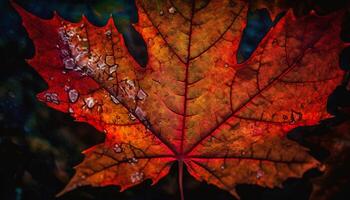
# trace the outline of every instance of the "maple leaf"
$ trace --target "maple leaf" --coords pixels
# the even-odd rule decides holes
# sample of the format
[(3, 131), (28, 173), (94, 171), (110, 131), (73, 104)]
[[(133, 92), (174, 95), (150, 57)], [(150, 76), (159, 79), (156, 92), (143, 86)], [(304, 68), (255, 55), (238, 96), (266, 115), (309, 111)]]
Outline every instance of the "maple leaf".
[(61, 194), (83, 185), (97, 186), (118, 185), (123, 190), (149, 179), (156, 183), (169, 172), (170, 167), (176, 160), (179, 164), (179, 184), (183, 200), (182, 184), (183, 168), (199, 181), (205, 181), (229, 192), (238, 198), (235, 188), (236, 184), (255, 184), (270, 188), (279, 186), (289, 177), (301, 177), (305, 171), (320, 166), (319, 162), (309, 155), (308, 150), (285, 137), (287, 133), (295, 127), (314, 124), (330, 116), (326, 111), (327, 97), (341, 81), (344, 73), (338, 67), (338, 54), (346, 45), (339, 39), (341, 13), (320, 17), (313, 14), (296, 19), (290, 11), (268, 33), (248, 60), (241, 64), (237, 64), (236, 55), (246, 19), (248, 5), (244, 2), (222, 1), (165, 1), (158, 4), (141, 0), (136, 2), (140, 21), (134, 26), (147, 43), (148, 62), (146, 67), (141, 67), (128, 52), (122, 37), (110, 19), (104, 27), (96, 27), (90, 24), (85, 17), (78, 23), (71, 23), (56, 15), (51, 20), (44, 20), (30, 14), (14, 3), (35, 46), (35, 57), (27, 62), (48, 82), (48, 89), (37, 96), (48, 105), (63, 112), (70, 113), (76, 120), (91, 124), (106, 135), (105, 143), (97, 145), (85, 151), (85, 160), (76, 167), (76, 173)]

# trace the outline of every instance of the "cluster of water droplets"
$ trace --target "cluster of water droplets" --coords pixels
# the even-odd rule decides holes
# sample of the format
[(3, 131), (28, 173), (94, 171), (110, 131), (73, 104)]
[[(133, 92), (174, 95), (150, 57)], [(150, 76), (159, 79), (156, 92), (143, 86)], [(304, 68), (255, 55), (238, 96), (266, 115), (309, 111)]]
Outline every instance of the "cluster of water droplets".
[(138, 162), (138, 159), (134, 157), (130, 158), (129, 157), (128, 162), (129, 164), (134, 165)]
[[(148, 95), (147, 94), (142, 88), (138, 89), (135, 84), (133, 80), (127, 79), (125, 79), (119, 83), (119, 88), (121, 89), (122, 95), (118, 96), (118, 98), (111, 96), (113, 102), (117, 104), (120, 103), (119, 99), (126, 98), (131, 100), (136, 103), (137, 102), (144, 102), (146, 99)], [(129, 113), (129, 119), (134, 122), (137, 118), (141, 120), (145, 120), (146, 116), (146, 113), (144, 112), (140, 106), (137, 106), (134, 111)]]
[[(168, 9), (168, 12), (171, 14), (175, 14), (176, 12), (176, 8), (172, 6)], [(163, 16), (164, 15), (164, 11), (162, 10), (160, 10), (159, 13), (160, 16)]]
[(50, 102), (58, 105), (60, 102), (59, 98), (57, 93), (51, 92), (46, 92), (44, 95), (44, 97), (46, 101), (46, 102)]
[(119, 87), (122, 92), (123, 96), (134, 101), (137, 95), (137, 89), (135, 84), (133, 80), (128, 79), (124, 79), (126, 80), (122, 80), (119, 84)]
[[(79, 27), (74, 27), (69, 24), (64, 24), (58, 31), (60, 38), (60, 43), (56, 47), (60, 49), (61, 55), (65, 70), (70, 70), (79, 71), (82, 76), (88, 75), (92, 75), (95, 73), (95, 69), (99, 69), (103, 68), (104, 62), (98, 63), (96, 68), (94, 65), (99, 61), (100, 57), (98, 55), (94, 55), (93, 52), (89, 53), (89, 46), (88, 39), (85, 33), (85, 25), (83, 24)], [(66, 73), (65, 71), (62, 72)]]
[(137, 172), (133, 173), (130, 177), (131, 182), (134, 183), (141, 182), (139, 181), (143, 180), (144, 174), (141, 172)]

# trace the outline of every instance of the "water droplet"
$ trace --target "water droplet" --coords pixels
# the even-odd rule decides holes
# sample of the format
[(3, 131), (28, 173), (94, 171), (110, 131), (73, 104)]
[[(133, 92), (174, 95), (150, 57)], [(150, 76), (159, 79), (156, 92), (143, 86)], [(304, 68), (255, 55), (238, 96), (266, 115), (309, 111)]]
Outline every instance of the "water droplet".
[(142, 180), (144, 175), (143, 174), (142, 172), (136, 172), (132, 174), (130, 178), (131, 178), (131, 182), (134, 183), (138, 182)]
[(113, 150), (117, 153), (121, 153), (122, 151), (122, 149), (120, 145), (119, 144), (115, 144), (113, 148)]
[(81, 41), (81, 39), (80, 35), (77, 35), (78, 41)]
[(136, 119), (136, 117), (131, 113), (129, 113), (129, 119), (133, 121), (137, 120)]
[(65, 32), (65, 28), (63, 27), (61, 27), (59, 31), (59, 34), (61, 39), (64, 44), (67, 44), (69, 40), (69, 39)]
[(147, 95), (144, 91), (145, 90), (140, 89), (137, 94), (137, 98), (141, 100), (146, 100), (144, 99), (148, 96)]
[(164, 15), (164, 14), (163, 10), (160, 10), (159, 14), (160, 16)]
[(105, 33), (105, 35), (110, 36), (111, 36), (112, 33), (111, 30), (107, 30)]
[(109, 74), (114, 74), (112, 73), (116, 72), (118, 65), (113, 65), (113, 66), (109, 68)]
[(135, 85), (133, 80), (126, 80), (126, 84), (127, 83), (129, 87), (134, 88), (135, 88)]
[(85, 99), (86, 104), (89, 109), (90, 107), (90, 109), (94, 107), (95, 103), (96, 103), (94, 98), (93, 97), (89, 97)]
[(262, 170), (258, 170), (256, 174), (256, 178), (259, 179), (264, 175), (264, 172)]
[(118, 99), (112, 95), (110, 95), (111, 99), (115, 104), (119, 104), (120, 103)]
[(175, 7), (170, 7), (168, 11), (169, 11), (170, 14), (174, 14), (176, 11)]
[(136, 107), (135, 112), (136, 116), (141, 120), (144, 120), (145, 118), (145, 113), (140, 107)]
[(81, 175), (81, 179), (85, 179), (87, 177), (85, 175)]
[(103, 60), (99, 60), (97, 64), (98, 69), (100, 70), (104, 70), (106, 66), (106, 64)]
[(71, 70), (74, 69), (75, 65), (75, 62), (73, 58), (67, 57), (63, 59), (63, 64), (64, 62), (65, 69)]
[(66, 33), (69, 37), (73, 37), (75, 34), (76, 33), (72, 30), (67, 31)]
[(138, 159), (133, 157), (134, 158), (129, 159), (128, 162), (129, 163), (133, 165), (138, 162)]
[(75, 89), (70, 89), (68, 92), (69, 99), (71, 103), (75, 103), (78, 99), (79, 98), (79, 94), (77, 90)]
[(123, 95), (124, 96), (129, 97), (127, 98), (131, 99), (135, 100), (136, 94), (137, 96), (137, 91), (135, 86), (134, 81), (130, 80), (124, 80), (120, 82), (119, 86), (122, 91)]
[(65, 92), (69, 91), (70, 87), (71, 86), (66, 85), (64, 86), (64, 90)]
[(68, 110), (69, 112), (70, 113), (74, 113), (74, 111), (70, 106)]
[(229, 66), (228, 63), (225, 63), (224, 66), (226, 68), (230, 67)]
[(225, 165), (221, 165), (220, 168), (223, 170), (226, 168)]
[(241, 151), (241, 155), (243, 156), (247, 153), (245, 151)]

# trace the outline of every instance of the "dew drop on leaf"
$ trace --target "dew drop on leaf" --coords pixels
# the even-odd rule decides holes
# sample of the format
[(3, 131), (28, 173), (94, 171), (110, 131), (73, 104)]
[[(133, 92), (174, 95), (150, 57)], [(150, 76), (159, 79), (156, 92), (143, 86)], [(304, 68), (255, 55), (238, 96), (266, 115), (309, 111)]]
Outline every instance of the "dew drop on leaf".
[(74, 69), (75, 63), (74, 59), (69, 57), (67, 57), (63, 59), (63, 64), (64, 62), (65, 69), (71, 70)]
[(222, 171), (223, 170), (225, 169), (225, 165), (221, 165), (220, 167)]
[(135, 85), (133, 80), (126, 80), (127, 85), (131, 88), (135, 88)]
[(111, 36), (111, 30), (107, 30), (105, 33), (106, 34), (104, 35)]
[(90, 109), (94, 107), (95, 103), (96, 103), (94, 98), (93, 97), (89, 97), (85, 99), (86, 104), (89, 109), (90, 107)]
[(112, 95), (110, 95), (111, 99), (115, 104), (119, 104), (120, 103), (118, 99)]
[(68, 109), (69, 113), (74, 113), (74, 111), (71, 107)]
[(133, 121), (137, 120), (136, 119), (136, 117), (131, 113), (129, 113), (129, 119)]
[(118, 64), (114, 65), (113, 66), (109, 68), (109, 74), (114, 74), (112, 73), (116, 72), (118, 65)]
[(72, 89), (68, 91), (68, 93), (69, 99), (71, 103), (75, 103), (78, 99), (79, 95), (78, 91), (76, 89)]
[(130, 178), (132, 183), (135, 183), (141, 181), (143, 178), (143, 173), (141, 172), (142, 173), (138, 172), (136, 172), (132, 174)]
[(139, 107), (138, 106), (135, 110), (135, 113), (137, 117), (141, 120), (144, 120), (145, 118), (145, 112)]
[(146, 100), (144, 99), (148, 96), (147, 95), (144, 91), (145, 90), (140, 89), (137, 94), (137, 98), (141, 100)]
[(170, 7), (168, 11), (169, 11), (170, 14), (174, 14), (176, 11), (175, 7)]

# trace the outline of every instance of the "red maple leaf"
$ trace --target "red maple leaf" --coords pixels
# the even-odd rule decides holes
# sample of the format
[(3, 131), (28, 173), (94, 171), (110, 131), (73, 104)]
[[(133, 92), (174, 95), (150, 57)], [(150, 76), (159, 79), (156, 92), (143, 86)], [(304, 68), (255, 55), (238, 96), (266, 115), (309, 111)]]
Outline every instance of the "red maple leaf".
[(342, 80), (343, 72), (338, 67), (338, 54), (345, 46), (339, 37), (342, 14), (337, 13), (322, 17), (312, 14), (296, 19), (290, 11), (268, 33), (248, 60), (241, 64), (237, 64), (236, 55), (246, 18), (247, 2), (220, 1), (179, 3), (167, 1), (162, 2), (158, 5), (143, 1), (137, 1), (139, 20), (134, 26), (146, 42), (149, 58), (146, 68), (140, 67), (127, 50), (122, 36), (115, 27), (111, 18), (104, 27), (96, 27), (90, 24), (85, 17), (78, 23), (68, 22), (56, 15), (50, 20), (43, 20), (14, 5), (23, 19), (23, 23), (35, 45), (35, 57), (28, 61), (48, 83), (48, 89), (37, 96), (48, 105), (63, 112), (69, 113), (79, 121), (87, 122), (106, 134), (106, 141), (84, 152), (85, 160), (76, 167), (76, 173), (62, 193), (84, 185), (100, 186), (117, 185), (123, 190), (149, 179), (156, 183), (169, 172), (170, 167), (176, 160), (179, 164), (179, 179), (182, 199), (182, 173), (185, 165), (190, 174), (198, 180), (213, 184), (238, 197), (235, 190), (237, 184), (255, 184), (267, 187), (276, 187), (289, 177), (301, 177), (306, 170), (320, 166), (319, 162), (308, 154), (308, 150), (287, 139), (285, 134), (297, 126), (314, 124), (330, 116), (326, 111), (327, 97)]

